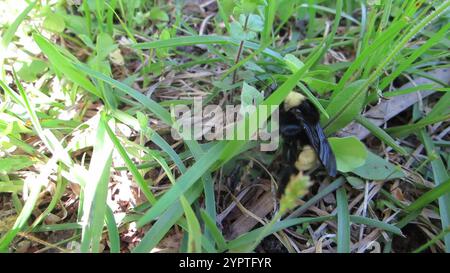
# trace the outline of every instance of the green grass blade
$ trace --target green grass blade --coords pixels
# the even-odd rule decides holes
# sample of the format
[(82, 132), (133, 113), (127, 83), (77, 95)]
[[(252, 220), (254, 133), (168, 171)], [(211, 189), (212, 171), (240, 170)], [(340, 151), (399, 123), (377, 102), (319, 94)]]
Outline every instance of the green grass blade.
[(183, 207), (188, 227), (189, 238), (188, 241), (188, 247), (187, 249), (189, 253), (196, 252), (198, 253), (201, 252), (202, 246), (202, 235), (200, 225), (196, 216), (189, 203), (184, 196), (180, 196), (180, 201)]
[(42, 51), (47, 57), (54, 68), (58, 71), (65, 75), (68, 79), (82, 87), (86, 90), (98, 97), (102, 97), (100, 93), (92, 83), (86, 78), (84, 74), (80, 73), (67, 58), (60, 53), (58, 49), (54, 46), (44, 37), (37, 33), (33, 33), (33, 37), (35, 41), (38, 45)]
[(29, 218), (32, 214), (41, 192), (41, 189), (48, 184), (48, 178), (53, 170), (56, 166), (56, 158), (51, 158), (46, 165), (42, 170), (38, 177), (30, 185), (31, 189), (28, 198), (25, 203), (13, 226), (0, 240), (0, 252), (6, 252), (9, 245), (13, 240), (20, 230), (21, 230), (25, 227)]
[(153, 207), (149, 209), (137, 223), (138, 227), (140, 227), (154, 219), (160, 215), (175, 201), (187, 190), (211, 167), (213, 163), (217, 161), (222, 152), (225, 146), (223, 142), (220, 142), (215, 145), (202, 156), (194, 165), (189, 168), (185, 174), (178, 178), (176, 183), (168, 192), (163, 195)]
[(350, 215), (350, 221), (354, 223), (369, 226), (376, 228), (394, 233), (394, 234), (402, 236), (403, 234), (402, 235), (401, 229), (395, 226), (381, 221), (365, 217), (360, 216)]
[(110, 139), (114, 145), (116, 149), (124, 161), (125, 165), (127, 166), (129, 170), (132, 174), (136, 181), (136, 182), (142, 191), (144, 195), (151, 204), (156, 204), (156, 199), (153, 194), (150, 190), (147, 183), (137, 168), (128, 155), (126, 149), (121, 145), (120, 141), (116, 136), (107, 123), (103, 119), (102, 121), (105, 129)]
[(228, 32), (230, 32), (230, 25), (228, 17), (225, 12), (222, 2), (224, 1), (222, 0), (218, 0), (217, 2), (218, 8), (218, 12), (221, 18), (224, 23), (225, 27)]
[(37, 2), (38, 1), (33, 1), (24, 9), (9, 27), (2, 37), (1, 41), (3, 46), (4, 47), (8, 47), (7, 46), (12, 40), (17, 30), (20, 25), (25, 19), (30, 11), (33, 9)]
[(411, 133), (415, 132), (419, 129), (421, 129), (429, 125), (434, 124), (440, 122), (446, 121), (450, 119), (450, 114), (446, 114), (444, 115), (438, 115), (431, 118), (425, 117), (419, 121), (415, 123), (411, 124), (397, 126), (389, 128), (386, 131), (395, 136), (402, 137), (406, 136)]
[[(336, 217), (334, 215), (330, 215), (331, 216), (297, 218), (288, 219), (276, 222), (265, 234), (262, 234), (263, 238), (271, 234), (292, 226), (304, 224), (318, 223), (327, 221), (331, 220)], [(263, 227), (258, 228), (242, 235), (237, 238), (232, 240), (227, 243), (227, 249), (233, 250), (240, 249), (250, 244), (251, 244), (261, 236), (261, 233), (265, 229), (264, 225)]]
[(393, 138), (382, 129), (374, 124), (368, 119), (363, 116), (360, 115), (355, 118), (355, 120), (367, 129), (375, 136), (383, 142), (394, 149), (396, 151), (402, 155), (406, 155), (408, 154), (406, 150), (398, 144), (397, 144)]
[(82, 225), (79, 223), (63, 223), (65, 224), (60, 224), (42, 225), (37, 227), (32, 230), (32, 232), (43, 232), (60, 231), (73, 230), (82, 229)]
[(362, 89), (366, 84), (368, 80), (362, 79), (351, 83), (337, 96), (331, 99), (329, 104), (326, 109), (327, 113), (330, 115), (330, 119), (328, 119), (324, 125), (324, 131), (326, 135), (329, 135), (344, 127), (352, 121), (361, 111), (364, 105), (366, 98), (367, 93), (366, 90), (368, 89)]
[(408, 58), (404, 58), (396, 68), (389, 76), (384, 78), (380, 84), (379, 88), (382, 90), (385, 88), (396, 78), (404, 71), (411, 66), (413, 62), (428, 50), (434, 45), (440, 41), (445, 35), (448, 35), (448, 31), (450, 28), (450, 22), (444, 26), (422, 45), (418, 49), (414, 50), (412, 54)]
[(449, 117), (450, 111), (450, 106), (449, 108), (450, 102), (450, 92), (446, 92), (433, 107), (431, 111), (419, 122), (422, 123), (426, 123), (430, 124), (434, 123), (433, 120), (439, 120), (439, 117), (445, 116)]
[[(323, 11), (328, 13), (335, 14), (337, 13), (335, 9), (329, 8), (322, 6), (314, 4), (303, 4), (298, 7), (300, 8), (309, 8), (309, 7), (314, 9)], [(360, 25), (360, 22), (349, 14), (344, 12), (342, 12), (342, 17), (358, 25)]]
[[(431, 161), (431, 165), (434, 179), (434, 183), (438, 186), (444, 184), (450, 178), (445, 166), (440, 157), (439, 157)], [(443, 229), (450, 226), (450, 194), (448, 191), (438, 199), (439, 208), (439, 212), (441, 217), (441, 221)], [(422, 129), (420, 132), (420, 137), (423, 144), (428, 155), (435, 154), (439, 154), (434, 145), (432, 141), (430, 136)], [(448, 234), (444, 237), (446, 253), (450, 253), (450, 234)], [(430, 198), (430, 196), (427, 196), (424, 198)], [(447, 186), (443, 186), (444, 188)], [(435, 192), (432, 193), (435, 194)], [(421, 200), (427, 200), (423, 199)]]
[(143, 132), (147, 138), (148, 138), (158, 146), (162, 150), (169, 155), (169, 156), (177, 166), (182, 174), (186, 171), (186, 167), (180, 157), (172, 147), (168, 144), (166, 140), (159, 135), (156, 131), (150, 130), (143, 130), (146, 129), (152, 129), (148, 127), (145, 128), (139, 123), (137, 119), (122, 111), (118, 110), (114, 110), (112, 113), (113, 116), (125, 124), (126, 124), (133, 128), (134, 130)]
[(30, 229), (32, 229), (36, 227), (40, 224), (43, 219), (49, 215), (49, 213), (53, 211), (57, 204), (60, 200), (64, 193), (67, 182), (66, 180), (62, 179), (61, 174), (61, 165), (59, 165), (57, 177), (57, 183), (54, 195), (52, 198), (50, 203), (44, 211), (35, 219), (33, 223), (30, 227)]
[(1, 70), (0, 72), (2, 81), (4, 78), (5, 80), (5, 73), (4, 64), (6, 49), (10, 43), (11, 43), (18, 28), (23, 21), (24, 21), (28, 14), (34, 7), (37, 2), (38, 1), (33, 1), (24, 9), (9, 27), (4, 34), (0, 38), (0, 64)]
[(431, 246), (435, 244), (439, 241), (443, 239), (446, 235), (450, 233), (450, 227), (448, 227), (440, 232), (440, 233), (429, 241), (413, 251), (413, 253), (419, 253), (427, 249)]
[(350, 253), (350, 221), (348, 205), (347, 194), (344, 188), (342, 187), (337, 190), (336, 196), (337, 202), (337, 253)]
[(400, 21), (393, 24), (381, 35), (368, 47), (364, 49), (358, 57), (353, 61), (351, 65), (346, 71), (338, 83), (332, 95), (332, 99), (336, 97), (344, 88), (347, 83), (356, 73), (363, 65), (364, 62), (372, 55), (375, 50), (384, 44), (388, 43), (395, 38), (395, 37), (404, 26), (405, 28), (406, 22)]
[(125, 84), (111, 78), (99, 72), (94, 70), (83, 64), (74, 64), (77, 68), (83, 71), (91, 76), (95, 78), (103, 81), (109, 84), (113, 87), (129, 95), (146, 107), (151, 111), (159, 118), (168, 125), (172, 124), (170, 113), (165, 109), (157, 103), (139, 92), (130, 87)]
[(168, 47), (187, 46), (203, 44), (207, 45), (208, 44), (227, 44), (231, 43), (231, 38), (223, 36), (209, 35), (204, 35), (202, 36), (188, 36), (176, 37), (169, 39), (140, 43), (132, 45), (133, 48), (140, 49), (155, 49)]
[(278, 5), (277, 1), (268, 1), (268, 2), (264, 9), (265, 20), (264, 21), (264, 25), (261, 37), (261, 43), (264, 44), (269, 43), (270, 39), (271, 40), (273, 24), (275, 17)]
[[(183, 214), (183, 210), (181, 205), (179, 201), (174, 202), (170, 208), (165, 211), (152, 226), (150, 230), (144, 236), (141, 241), (132, 251), (134, 253), (147, 253), (151, 251), (161, 240), (164, 236), (170, 229), (179, 219)], [(201, 183), (197, 183), (187, 191), (185, 195), (186, 199), (191, 203), (199, 197), (201, 193), (202, 189)]]
[(17, 76), (14, 71), (15, 81), (16, 85), (19, 90), (22, 100), (22, 105), (24, 105), (27, 111), (34, 129), (48, 150), (61, 161), (68, 166), (71, 166), (73, 163), (67, 151), (63, 148), (61, 144), (54, 134), (48, 129), (43, 129), (37, 114), (34, 106), (28, 96)]
[[(224, 44), (239, 45), (240, 41), (225, 36), (207, 35), (203, 35), (201, 36), (188, 36), (176, 37), (169, 39), (135, 44), (131, 47), (138, 49), (154, 49), (170, 47), (185, 46), (198, 45), (202, 44), (206, 45), (215, 44)], [(264, 49), (262, 52), (278, 61), (284, 63), (283, 59), (280, 54), (272, 50), (268, 49)], [(244, 47), (256, 50), (261, 46), (257, 44), (252, 42), (245, 42)]]
[[(201, 178), (204, 190), (204, 195), (206, 211), (212, 219), (216, 219), (216, 203), (215, 198), (214, 183), (209, 172), (206, 172)], [(193, 140), (185, 140), (186, 144), (196, 160), (200, 160), (204, 156), (204, 152), (197, 142)], [(206, 237), (210, 238), (209, 232), (205, 232)]]
[(85, 178), (88, 182), (83, 189), (84, 193), (83, 214), (83, 228), (81, 246), (81, 252), (98, 252), (103, 229), (106, 210), (106, 202), (112, 159), (113, 144), (106, 132), (106, 118), (103, 112), (98, 124), (98, 125), (93, 153), (89, 169), (89, 179)]
[[(192, 252), (199, 253), (201, 252), (202, 241), (202, 237), (200, 225), (196, 216), (185, 196), (182, 194), (179, 199), (183, 208), (186, 219), (187, 224), (188, 240), (187, 252), (192, 253)], [(173, 186), (175, 184), (175, 179), (172, 174), (170, 169), (164, 159), (153, 151), (149, 150), (149, 153), (158, 163), (162, 168), (168, 177)]]
[(216, 243), (219, 250), (219, 251), (223, 251), (226, 247), (226, 241), (222, 233), (217, 226), (215, 222), (215, 220), (211, 219), (207, 213), (203, 210), (201, 210), (201, 216), (205, 224), (205, 225), (211, 234)]
[(448, 180), (442, 183), (441, 183), (421, 196), (407, 207), (405, 209), (406, 212), (411, 212), (416, 210), (420, 210), (426, 206), (430, 204), (436, 200), (440, 197), (450, 192), (450, 179), (448, 179)]
[(312, 93), (303, 83), (299, 82), (297, 85), (305, 94), (308, 98), (317, 108), (324, 116), (327, 119), (329, 119), (329, 115), (325, 109), (319, 101)]
[(107, 206), (106, 209), (105, 219), (105, 223), (107, 227), (108, 232), (109, 240), (110, 253), (120, 253), (120, 237), (118, 229), (115, 221), (113, 212), (109, 206)]
[(428, 90), (436, 88), (436, 85), (434, 84), (421, 84), (423, 85), (419, 85), (408, 88), (401, 89), (389, 92), (384, 92), (383, 95), (384, 97), (388, 98), (396, 96), (403, 95), (411, 93), (418, 91)]

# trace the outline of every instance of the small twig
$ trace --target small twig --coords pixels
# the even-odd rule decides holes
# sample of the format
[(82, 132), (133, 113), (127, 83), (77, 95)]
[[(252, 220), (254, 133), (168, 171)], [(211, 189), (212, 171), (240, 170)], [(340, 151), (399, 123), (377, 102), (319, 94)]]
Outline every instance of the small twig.
[(51, 243), (49, 243), (34, 236), (28, 233), (23, 232), (19, 232), (19, 235), (29, 240), (40, 244), (43, 245), (48, 248), (56, 249), (64, 253), (70, 253), (71, 251), (67, 249), (63, 248)]
[[(243, 40), (241, 40), (239, 47), (238, 52), (236, 56), (235, 63), (236, 64), (239, 62), (241, 54), (242, 54), (243, 46), (245, 41)], [(237, 70), (233, 71), (232, 84), (235, 84), (237, 79)], [(247, 15), (245, 21), (243, 28), (244, 32), (247, 30), (247, 26), (249, 17), (249, 15)], [(231, 92), (232, 96), (234, 92), (234, 90), (233, 89)]]

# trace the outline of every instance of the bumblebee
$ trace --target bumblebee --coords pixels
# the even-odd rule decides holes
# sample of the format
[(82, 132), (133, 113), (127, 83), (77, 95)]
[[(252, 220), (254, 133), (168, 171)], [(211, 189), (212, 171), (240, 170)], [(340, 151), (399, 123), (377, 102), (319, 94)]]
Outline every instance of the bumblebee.
[(280, 124), (279, 128), (283, 141), (283, 153), (285, 160), (285, 165), (282, 171), (281, 180), (282, 184), (280, 188), (284, 188), (292, 176), (301, 171), (306, 171), (316, 167), (318, 160), (326, 170), (329, 176), (335, 177), (337, 173), (335, 156), (326, 137), (320, 124), (320, 114), (316, 107), (306, 98), (302, 94), (292, 91), (286, 98), (280, 107)]

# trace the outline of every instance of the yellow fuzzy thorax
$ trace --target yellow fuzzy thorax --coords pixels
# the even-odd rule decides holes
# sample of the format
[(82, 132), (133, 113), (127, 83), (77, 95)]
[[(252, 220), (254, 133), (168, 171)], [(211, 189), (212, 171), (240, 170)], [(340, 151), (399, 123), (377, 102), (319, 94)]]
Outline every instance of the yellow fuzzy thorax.
[(285, 99), (284, 102), (284, 110), (287, 111), (292, 108), (297, 106), (301, 104), (301, 103), (305, 98), (303, 95), (297, 92), (291, 91)]

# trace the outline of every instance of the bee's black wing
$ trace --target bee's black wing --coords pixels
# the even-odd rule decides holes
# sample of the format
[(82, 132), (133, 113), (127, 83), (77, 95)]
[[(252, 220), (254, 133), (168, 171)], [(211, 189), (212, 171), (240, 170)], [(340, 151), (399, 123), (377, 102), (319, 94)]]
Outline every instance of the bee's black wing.
[(313, 148), (316, 152), (322, 164), (325, 168), (330, 176), (335, 177), (337, 172), (336, 167), (336, 160), (334, 154), (324, 133), (322, 128), (319, 123), (311, 124), (304, 120), (303, 125), (306, 134)]
[(319, 158), (322, 164), (325, 168), (330, 176), (336, 176), (337, 172), (336, 167), (336, 160), (334, 154), (324, 133), (319, 121), (320, 114), (312, 103), (305, 100), (300, 106), (292, 110), (297, 119), (301, 122), (305, 133), (311, 145), (315, 151)]

